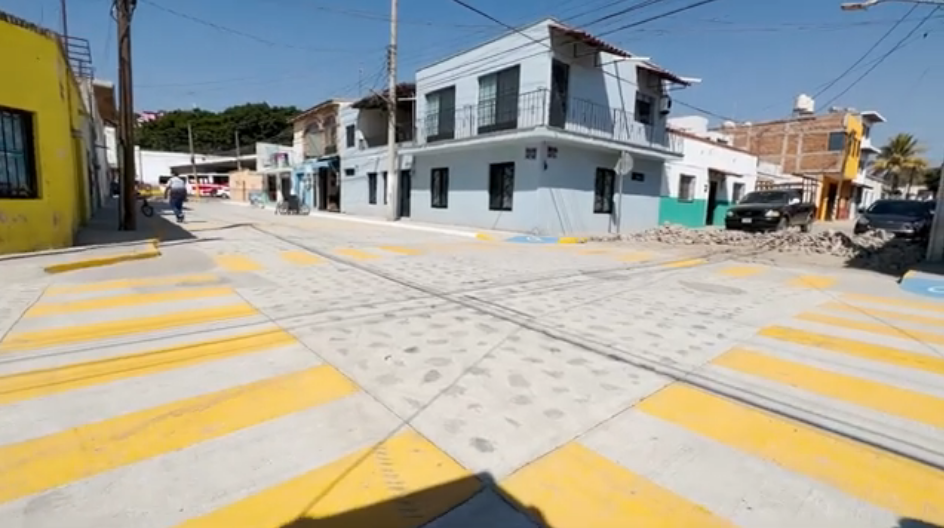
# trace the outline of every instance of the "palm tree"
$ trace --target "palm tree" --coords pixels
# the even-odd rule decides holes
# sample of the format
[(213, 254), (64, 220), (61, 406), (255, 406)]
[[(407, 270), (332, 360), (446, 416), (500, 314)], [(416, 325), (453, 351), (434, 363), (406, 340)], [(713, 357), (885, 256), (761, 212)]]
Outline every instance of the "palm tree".
[(899, 133), (888, 140), (881, 150), (872, 166), (873, 172), (882, 176), (886, 186), (890, 187), (892, 193), (896, 195), (902, 183), (907, 183), (905, 196), (907, 196), (914, 181), (919, 175), (923, 174), (927, 167), (927, 161), (920, 155), (924, 150), (913, 135), (905, 133)]

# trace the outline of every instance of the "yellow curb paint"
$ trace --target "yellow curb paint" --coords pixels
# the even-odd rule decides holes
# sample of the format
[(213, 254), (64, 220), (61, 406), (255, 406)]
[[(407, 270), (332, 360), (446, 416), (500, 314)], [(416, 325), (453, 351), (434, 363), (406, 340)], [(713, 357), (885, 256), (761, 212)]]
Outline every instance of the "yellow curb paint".
[(0, 377), (0, 404), (38, 398), (95, 385), (162, 372), (235, 356), (265, 351), (295, 343), (295, 338), (277, 327), (263, 330), (135, 354), (126, 355)]
[(231, 295), (235, 294), (234, 290), (228, 287), (212, 287), (214, 288), (176, 290), (122, 295), (57, 303), (40, 302), (36, 304), (25, 313), (25, 318), (65, 314), (96, 310), (131, 307), (149, 304), (202, 299)]
[(696, 266), (707, 263), (707, 259), (688, 259), (690, 260), (685, 260), (669, 262), (663, 265), (663, 267), (672, 268), (683, 268)]
[(476, 239), (484, 241), (495, 241), (495, 238), (491, 235), (483, 233), (476, 233), (475, 236)]
[(636, 409), (743, 452), (763, 459), (789, 470), (822, 482), (848, 494), (904, 517), (936, 524), (944, 524), (944, 472), (899, 456), (745, 406), (691, 387), (676, 383), (656, 393), (638, 404)]
[(876, 304), (885, 304), (887, 305), (934, 312), (944, 312), (944, 303), (923, 301), (876, 296), (864, 294), (845, 294), (840, 297), (843, 300), (853, 302), (864, 302)]
[(96, 257), (47, 266), (43, 269), (46, 273), (53, 274), (61, 273), (83, 269), (107, 266), (119, 263), (140, 260), (155, 258), (161, 256), (156, 239), (148, 242), (148, 248), (142, 251), (125, 253), (100, 257)]
[(818, 308), (833, 311), (837, 311), (860, 314), (881, 319), (889, 319), (916, 324), (920, 324), (944, 328), (944, 317), (932, 317), (886, 310), (868, 308), (834, 301), (819, 306)]
[(263, 269), (259, 263), (248, 257), (241, 255), (218, 255), (215, 259), (217, 266), (228, 272), (248, 272), (259, 271)]
[(872, 344), (867, 342), (843, 338), (780, 326), (770, 326), (761, 329), (757, 335), (786, 342), (840, 353), (868, 360), (890, 364), (895, 366), (915, 369), (937, 374), (944, 375), (944, 358), (910, 352), (887, 346)]
[(816, 289), (825, 289), (831, 287), (836, 283), (836, 278), (825, 276), (805, 275), (807, 276), (801, 276), (794, 279), (789, 282), (790, 286)]
[(324, 259), (316, 255), (306, 251), (282, 251), (280, 254), (283, 259), (292, 264), (304, 266), (325, 263)]
[(0, 344), (0, 352), (15, 352), (126, 336), (245, 317), (259, 314), (255, 308), (245, 303), (194, 310), (187, 310), (156, 316), (134, 318), (88, 324), (14, 333), (9, 334)]
[(742, 348), (735, 348), (713, 360), (713, 364), (792, 387), (896, 416), (944, 429), (944, 399), (898, 387), (813, 367)]
[(571, 442), (522, 468), (501, 483), (501, 490), (521, 505), (533, 508), (540, 512), (546, 525), (556, 528), (625, 528), (630, 526), (688, 527), (728, 527), (733, 525), (713, 514), (705, 508), (669, 491), (630, 471), (576, 442)]
[(180, 524), (186, 528), (209, 528), (233, 526), (249, 526), (261, 528), (275, 528), (308, 522), (318, 526), (355, 527), (412, 528), (424, 525), (467, 500), (482, 488), (481, 481), (416, 432), (410, 430), (392, 437), (375, 447), (359, 450), (338, 460), (206, 515)]
[(424, 254), (421, 250), (411, 248), (396, 246), (379, 246), (379, 249), (390, 252), (406, 255), (414, 256)]
[(157, 286), (186, 286), (220, 282), (220, 278), (210, 274), (198, 274), (196, 275), (162, 277), (142, 279), (125, 279), (90, 283), (86, 284), (51, 286), (45, 292), (46, 296), (126, 289)]
[(0, 503), (48, 490), (85, 478), (232, 433), (257, 424), (351, 395), (357, 390), (353, 383), (331, 367), (321, 366), (311, 369), (199, 396), (128, 414), (43, 437), (0, 447)]
[(940, 345), (944, 345), (944, 334), (935, 333), (910, 329), (902, 329), (885, 323), (867, 322), (809, 312), (805, 312), (795, 316), (796, 319), (846, 329), (867, 332), (874, 334)]
[(740, 278), (755, 276), (763, 272), (764, 268), (757, 266), (730, 266), (719, 271), (720, 274), (726, 275), (731, 277)]
[(333, 253), (356, 260), (372, 260), (380, 258), (378, 255), (352, 248), (340, 248), (333, 251), (335, 252)]
[(581, 244), (587, 242), (587, 238), (575, 237), (562, 237), (558, 239), (558, 244)]

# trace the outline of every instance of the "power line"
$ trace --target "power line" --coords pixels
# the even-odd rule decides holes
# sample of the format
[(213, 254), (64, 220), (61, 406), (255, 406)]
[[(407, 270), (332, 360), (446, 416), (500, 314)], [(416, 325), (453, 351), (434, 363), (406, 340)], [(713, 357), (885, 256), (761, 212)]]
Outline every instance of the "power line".
[(817, 98), (845, 77), (856, 67), (860, 64), (883, 42), (919, 7), (919, 4), (914, 4), (901, 18), (878, 39), (854, 62), (850, 66), (813, 95), (814, 100)]
[(913, 36), (934, 14), (944, 6), (936, 6), (916, 25), (888, 51), (877, 60), (874, 64), (842, 91), (826, 102), (823, 106), (827, 107), (832, 103), (847, 93), (856, 86), (893, 54), (904, 46), (907, 40)]
[(599, 36), (603, 36), (636, 27), (681, 13), (699, 7), (713, 3), (719, 0), (700, 0), (700, 1), (669, 11), (635, 22), (605, 31), (596, 35)]

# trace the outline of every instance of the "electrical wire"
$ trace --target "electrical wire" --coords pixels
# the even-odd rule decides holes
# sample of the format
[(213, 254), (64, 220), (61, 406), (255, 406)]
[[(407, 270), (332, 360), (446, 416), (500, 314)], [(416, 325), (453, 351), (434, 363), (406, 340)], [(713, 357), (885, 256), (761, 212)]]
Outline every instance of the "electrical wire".
[(938, 11), (943, 7), (939, 5), (935, 7), (901, 39), (890, 49), (884, 54), (869, 68), (864, 72), (842, 91), (822, 105), (826, 107), (847, 93), (856, 86), (892, 55), (906, 45), (906, 42)]

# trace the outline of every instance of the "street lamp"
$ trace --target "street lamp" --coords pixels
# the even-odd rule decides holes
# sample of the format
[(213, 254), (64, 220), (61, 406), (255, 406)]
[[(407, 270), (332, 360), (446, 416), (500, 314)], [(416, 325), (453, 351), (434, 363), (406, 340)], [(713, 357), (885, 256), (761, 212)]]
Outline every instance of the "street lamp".
[(940, 6), (944, 5), (944, 0), (868, 0), (864, 2), (846, 3), (841, 4), (840, 6), (843, 11), (852, 11), (865, 10), (875, 5), (885, 3), (892, 2), (903, 3), (920, 4), (935, 5)]

